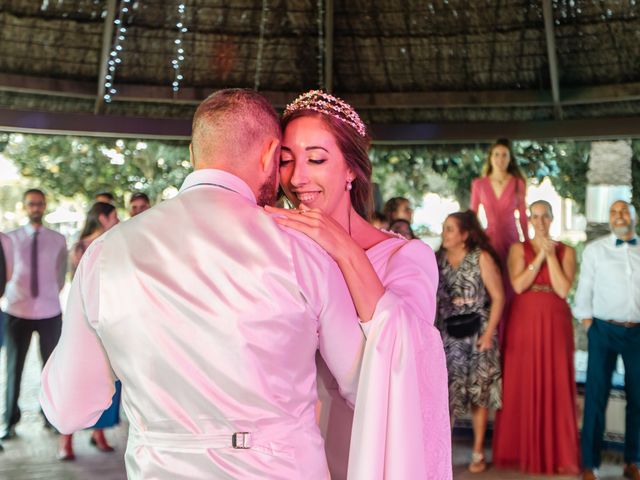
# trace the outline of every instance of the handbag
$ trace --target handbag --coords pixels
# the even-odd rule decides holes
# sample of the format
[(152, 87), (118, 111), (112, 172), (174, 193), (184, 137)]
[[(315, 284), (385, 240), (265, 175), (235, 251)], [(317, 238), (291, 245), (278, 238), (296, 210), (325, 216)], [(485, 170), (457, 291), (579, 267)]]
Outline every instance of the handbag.
[(480, 314), (475, 312), (462, 314), (448, 317), (444, 320), (444, 322), (447, 332), (451, 337), (458, 338), (464, 338), (472, 336), (478, 333), (480, 330), (482, 322), (482, 318)]

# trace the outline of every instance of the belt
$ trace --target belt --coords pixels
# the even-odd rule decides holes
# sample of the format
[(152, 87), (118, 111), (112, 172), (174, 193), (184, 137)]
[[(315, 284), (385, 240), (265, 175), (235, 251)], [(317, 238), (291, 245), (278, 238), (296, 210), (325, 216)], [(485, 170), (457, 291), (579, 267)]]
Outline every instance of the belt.
[(211, 434), (170, 433), (166, 432), (141, 431), (130, 427), (129, 432), (129, 440), (136, 445), (177, 450), (193, 450), (229, 448), (243, 450), (255, 450), (277, 456), (293, 457), (294, 448), (289, 445), (274, 441), (270, 431), (246, 432), (235, 432)]
[(640, 326), (640, 322), (631, 322), (629, 321), (625, 322), (621, 322), (613, 320), (603, 320), (606, 322), (614, 325), (623, 327), (627, 328), (631, 328)]
[(549, 285), (543, 284), (533, 284), (530, 288), (531, 291), (544, 292), (554, 292), (553, 288)]

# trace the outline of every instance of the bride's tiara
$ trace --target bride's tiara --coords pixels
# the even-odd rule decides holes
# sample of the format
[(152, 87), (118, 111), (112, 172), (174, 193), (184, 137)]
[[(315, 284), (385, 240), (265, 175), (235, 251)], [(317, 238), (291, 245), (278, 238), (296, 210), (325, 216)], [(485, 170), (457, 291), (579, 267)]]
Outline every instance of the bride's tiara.
[(301, 110), (311, 110), (331, 116), (349, 125), (356, 130), (360, 136), (366, 137), (366, 128), (359, 116), (351, 106), (342, 100), (320, 90), (311, 90), (302, 94), (286, 107), (283, 116), (285, 118), (294, 112)]

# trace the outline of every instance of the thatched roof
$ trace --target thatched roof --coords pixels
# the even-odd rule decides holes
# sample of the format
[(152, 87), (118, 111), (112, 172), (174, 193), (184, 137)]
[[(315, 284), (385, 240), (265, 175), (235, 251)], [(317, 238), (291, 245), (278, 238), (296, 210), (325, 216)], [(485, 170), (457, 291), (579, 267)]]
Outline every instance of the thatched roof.
[[(280, 108), (303, 90), (325, 87), (357, 106), (365, 120), (373, 124), (411, 124), (432, 122), (445, 124), (640, 117), (640, 0), (611, 1), (593, 0), (375, 0), (183, 0), (186, 9), (182, 20), (174, 0), (4, 0), (0, 5), (0, 109), (35, 110), (160, 118), (189, 118), (196, 104), (211, 91), (229, 86), (259, 88)], [(117, 91), (110, 103), (103, 102), (105, 68), (122, 26), (126, 27), (113, 83)], [(177, 37), (184, 48), (179, 92), (172, 92)], [(181, 20), (189, 30), (180, 37), (176, 23)], [(114, 26), (113, 19), (122, 18), (122, 24)], [(126, 14), (119, 13), (122, 6), (130, 8)]]

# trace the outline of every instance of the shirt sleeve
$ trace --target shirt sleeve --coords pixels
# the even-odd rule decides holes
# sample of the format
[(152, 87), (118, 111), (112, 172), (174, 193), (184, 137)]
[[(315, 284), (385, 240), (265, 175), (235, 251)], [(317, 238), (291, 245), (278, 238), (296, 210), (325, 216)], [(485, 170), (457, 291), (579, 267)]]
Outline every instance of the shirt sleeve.
[(594, 281), (595, 277), (595, 250), (598, 245), (590, 244), (584, 248), (578, 279), (578, 285), (574, 299), (573, 315), (579, 320), (592, 318), (593, 314)]
[(480, 200), (480, 195), (478, 183), (478, 179), (474, 179), (471, 184), (471, 196), (470, 209), (477, 213), (479, 208)]
[(311, 240), (294, 238), (293, 248), (296, 272), (303, 294), (318, 320), (318, 348), (330, 371), (337, 381), (340, 394), (352, 407), (355, 403), (358, 382), (365, 342), (365, 337), (360, 326), (354, 305), (342, 273), (336, 263), (322, 250), (315, 243), (311, 244)]
[(93, 325), (97, 324), (99, 293), (99, 262), (101, 247), (101, 242), (96, 241), (83, 257), (72, 283), (63, 322), (61, 338), (45, 366), (42, 373), (40, 399), (43, 410), (50, 422), (63, 434), (68, 434), (93, 425), (110, 405), (115, 389), (115, 378), (106, 354)]

